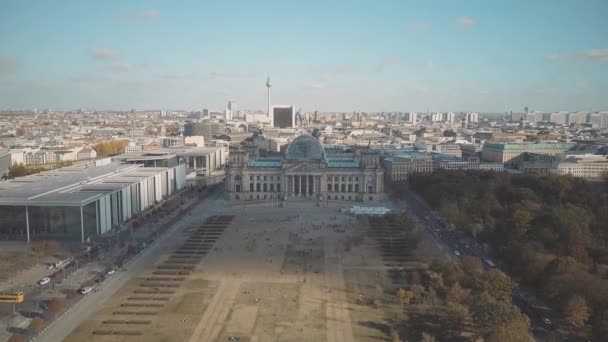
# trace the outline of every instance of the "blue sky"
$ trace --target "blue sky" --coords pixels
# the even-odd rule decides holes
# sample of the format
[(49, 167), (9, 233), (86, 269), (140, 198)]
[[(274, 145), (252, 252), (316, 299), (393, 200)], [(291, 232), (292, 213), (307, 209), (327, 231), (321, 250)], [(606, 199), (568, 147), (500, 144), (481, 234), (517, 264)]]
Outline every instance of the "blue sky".
[(538, 111), (608, 109), (608, 0), (528, 0), (360, 1), (356, 0), (210, 1), (104, 1), (0, 0), (0, 107), (128, 109), (132, 108), (223, 109), (230, 98), (239, 108), (265, 109), (265, 78), (269, 73), (273, 82), (272, 99), (274, 104), (293, 104), (305, 110), (338, 111), (425, 111), (429, 108), (438, 111), (497, 111), (522, 110), (525, 105)]

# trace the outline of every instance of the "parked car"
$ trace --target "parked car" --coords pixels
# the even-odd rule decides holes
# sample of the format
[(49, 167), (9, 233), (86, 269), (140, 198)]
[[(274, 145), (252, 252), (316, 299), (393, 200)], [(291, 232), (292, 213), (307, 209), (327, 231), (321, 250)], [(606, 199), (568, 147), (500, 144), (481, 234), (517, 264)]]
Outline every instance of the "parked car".
[(46, 277), (42, 278), (42, 279), (38, 281), (38, 284), (42, 286), (50, 283), (51, 280), (50, 277)]
[(88, 294), (89, 293), (93, 290), (93, 287), (89, 286), (81, 288), (77, 291), (80, 293), (84, 295)]

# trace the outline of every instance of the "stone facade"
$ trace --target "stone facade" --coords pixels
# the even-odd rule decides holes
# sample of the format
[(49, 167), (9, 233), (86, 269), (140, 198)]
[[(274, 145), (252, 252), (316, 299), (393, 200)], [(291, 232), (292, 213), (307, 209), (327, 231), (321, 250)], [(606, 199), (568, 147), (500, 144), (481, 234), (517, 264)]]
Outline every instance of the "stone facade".
[(226, 199), (236, 201), (255, 201), (274, 200), (285, 201), (301, 199), (324, 201), (337, 201), (369, 202), (380, 201), (384, 198), (383, 170), (378, 154), (361, 150), (352, 152), (348, 157), (338, 155), (326, 156), (323, 148), (316, 138), (308, 135), (301, 135), (288, 146), (285, 158), (266, 158), (252, 157), (246, 152), (231, 151), (229, 163), (226, 170)]

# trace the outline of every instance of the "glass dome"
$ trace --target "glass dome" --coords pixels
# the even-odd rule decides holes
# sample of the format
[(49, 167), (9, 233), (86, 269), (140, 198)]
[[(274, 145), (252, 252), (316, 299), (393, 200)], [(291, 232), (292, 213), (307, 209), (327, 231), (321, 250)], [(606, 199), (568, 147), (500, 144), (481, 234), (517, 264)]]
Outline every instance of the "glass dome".
[(287, 149), (286, 154), (286, 159), (291, 160), (320, 160), (324, 158), (324, 153), (323, 148), (321, 144), (317, 139), (310, 135), (300, 135), (290, 143)]

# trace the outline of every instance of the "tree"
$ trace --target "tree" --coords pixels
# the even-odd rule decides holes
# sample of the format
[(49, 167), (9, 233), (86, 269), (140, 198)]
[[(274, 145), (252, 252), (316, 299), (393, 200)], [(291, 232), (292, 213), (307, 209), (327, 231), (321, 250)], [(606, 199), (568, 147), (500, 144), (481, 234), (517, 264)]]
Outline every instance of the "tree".
[(50, 312), (54, 314), (55, 318), (56, 317), (58, 313), (62, 312), (64, 309), (64, 303), (62, 299), (55, 297), (49, 301), (48, 308)]
[(423, 332), (421, 338), (420, 342), (437, 342), (437, 339), (432, 335), (426, 332)]
[(444, 310), (444, 314), (442, 320), (442, 328), (447, 332), (452, 335), (456, 336), (461, 334), (466, 324), (470, 319), (470, 315), (469, 310), (465, 307), (461, 305), (455, 304), (457, 305), (450, 305)]
[(411, 301), (414, 296), (412, 292), (402, 288), (399, 288), (396, 294), (396, 297), (399, 304), (404, 305), (408, 305)]
[(458, 304), (462, 304), (468, 297), (470, 293), (470, 290), (466, 289), (465, 289), (458, 283), (454, 283), (448, 290), (446, 294), (446, 298), (445, 298), (448, 303)]
[(529, 321), (527, 317), (520, 312), (517, 308), (510, 304), (505, 302), (495, 301), (490, 300), (474, 305), (473, 310), (473, 320), (480, 333), (486, 338), (497, 332), (502, 327), (508, 325), (517, 326), (519, 330), (529, 331)]
[(391, 332), (391, 341), (394, 342), (399, 342), (401, 341), (400, 338), (398, 331), (398, 330), (393, 328)]
[(532, 214), (528, 210), (520, 208), (514, 211), (512, 215), (513, 225), (513, 232), (515, 233), (515, 237), (519, 239), (524, 238), (527, 234), (530, 228), (530, 224), (533, 218)]
[(29, 330), (35, 332), (39, 332), (44, 326), (45, 323), (43, 319), (39, 317), (35, 318), (30, 322), (28, 329)]
[(24, 342), (24, 338), (20, 335), (12, 335), (8, 340), (8, 342)]
[(495, 270), (491, 270), (474, 277), (474, 287), (477, 292), (486, 292), (493, 298), (498, 301), (501, 301), (507, 303), (511, 303), (512, 292), (514, 286), (511, 279), (503, 273)]
[(481, 259), (481, 258), (474, 256), (465, 256), (463, 259), (462, 265), (463, 269), (467, 274), (472, 275), (483, 273), (484, 269)]
[(563, 309), (563, 314), (567, 322), (573, 327), (577, 329), (583, 328), (590, 315), (588, 306), (585, 300), (582, 296), (578, 295), (572, 295), (565, 303)]
[(17, 163), (19, 164), (12, 165), (9, 169), (9, 178), (13, 178), (25, 176), (29, 174), (26, 168), (22, 163)]

